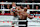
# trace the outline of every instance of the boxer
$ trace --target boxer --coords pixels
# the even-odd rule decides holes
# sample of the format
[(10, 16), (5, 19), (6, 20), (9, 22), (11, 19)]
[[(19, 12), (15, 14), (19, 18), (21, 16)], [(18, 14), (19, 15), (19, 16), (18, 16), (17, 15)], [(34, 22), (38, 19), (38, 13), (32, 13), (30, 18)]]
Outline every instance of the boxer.
[[(30, 15), (25, 12), (26, 9), (23, 10), (23, 9), (21, 9), (19, 8), (19, 11), (18, 8), (17, 9), (10, 8), (14, 10), (9, 12), (12, 12), (11, 15), (17, 16), (16, 15), (19, 15), (19, 20), (26, 20), (27, 17), (29, 18), (32, 19), (33, 17), (30, 17)], [(26, 26), (25, 27), (27, 27), (27, 23), (26, 22), (19, 22), (19, 24), (22, 24), (23, 23), (23, 24), (26, 24)], [(12, 7), (14, 6), (15, 8), (16, 6), (15, 3), (12, 4)], [(16, 13), (15, 15), (14, 13)], [(14, 12), (14, 13), (13, 12)], [(20, 27), (20, 26), (19, 26)]]
[[(12, 4), (12, 8), (10, 10), (10, 14), (13, 15), (14, 18), (12, 19), (14, 20), (18, 19), (18, 15), (17, 17), (16, 11), (14, 11), (14, 9), (18, 9), (18, 8), (15, 3), (14, 1)], [(13, 22), (14, 25), (16, 22)]]
[[(31, 19), (34, 17), (30, 17), (30, 15), (26, 13), (25, 9), (26, 10), (25, 8), (22, 12), (22, 9), (18, 10), (15, 9), (15, 10), (17, 14), (18, 16), (19, 14), (19, 20), (26, 20), (27, 17)], [(25, 27), (27, 27), (27, 22), (28, 21), (24, 22), (19, 22), (19, 24), (26, 24), (26, 26), (22, 26)], [(21, 27), (20, 25), (19, 27)]]
[[(21, 10), (19, 17), (20, 15), (19, 20), (27, 20), (27, 17), (31, 19), (34, 17), (30, 17), (30, 15), (26, 13), (25, 9), (26, 10), (25, 8), (23, 12)], [(27, 27), (27, 26), (28, 21), (24, 22), (19, 22), (19, 24), (25, 24), (26, 26), (21, 26), (23, 27)], [(21, 27), (20, 25), (19, 27)]]
[[(15, 9), (18, 12), (19, 15), (19, 20), (26, 20), (28, 16), (28, 18), (32, 19), (33, 17), (30, 17), (30, 15), (26, 13), (27, 9), (24, 9), (24, 10), (23, 9), (17, 10)], [(26, 26), (22, 26), (22, 27), (27, 27), (27, 21), (26, 22), (19, 22), (19, 24), (26, 24)], [(20, 25), (19, 27), (21, 27)], [(22, 11), (23, 10), (23, 11)]]

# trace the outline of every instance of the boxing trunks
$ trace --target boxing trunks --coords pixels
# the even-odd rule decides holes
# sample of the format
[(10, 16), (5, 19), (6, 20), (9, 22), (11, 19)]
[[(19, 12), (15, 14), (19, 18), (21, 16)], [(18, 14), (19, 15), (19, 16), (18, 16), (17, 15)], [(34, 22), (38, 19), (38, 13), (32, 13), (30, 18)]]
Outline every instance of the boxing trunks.
[[(22, 22), (23, 21), (19, 22), (19, 25), (24, 25), (22, 24), (27, 25), (25, 26), (18, 26), (21, 27), (27, 27), (27, 26), (28, 21)], [(23, 20), (21, 19), (19, 18), (19, 20)], [(25, 20), (27, 19), (22, 19)]]

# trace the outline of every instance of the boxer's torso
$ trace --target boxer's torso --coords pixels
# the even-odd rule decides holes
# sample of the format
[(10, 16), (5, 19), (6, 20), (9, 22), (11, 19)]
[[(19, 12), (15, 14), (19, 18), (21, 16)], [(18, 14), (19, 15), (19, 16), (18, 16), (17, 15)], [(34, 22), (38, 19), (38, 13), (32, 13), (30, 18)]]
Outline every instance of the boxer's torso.
[(26, 19), (27, 18), (27, 14), (26, 16), (25, 12), (21, 12), (19, 16), (20, 16), (20, 19)]

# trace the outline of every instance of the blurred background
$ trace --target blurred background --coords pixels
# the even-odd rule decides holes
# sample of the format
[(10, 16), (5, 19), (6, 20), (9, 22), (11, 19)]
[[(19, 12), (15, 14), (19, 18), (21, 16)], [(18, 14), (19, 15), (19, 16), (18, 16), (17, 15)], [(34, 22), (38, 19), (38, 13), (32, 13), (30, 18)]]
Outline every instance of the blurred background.
[[(40, 0), (0, 0), (0, 2), (11, 2), (22, 3), (40, 3)], [(18, 6), (22, 9), (24, 9), (24, 7), (27, 7), (27, 9), (40, 9), (40, 5), (39, 4), (31, 5), (23, 5), (15, 4)], [(11, 5), (9, 4), (0, 4), (0, 9), (8, 9), (12, 8), (12, 3)], [(6, 11), (3, 13), (10, 13), (10, 11)], [(1, 10), (0, 13), (1, 15)], [(38, 13), (38, 12), (37, 11), (37, 13)], [(39, 11), (39, 13), (40, 13), (40, 12)]]
[(12, 2), (22, 2), (31, 3), (35, 2), (36, 3), (40, 3), (40, 0), (0, 0), (0, 3), (2, 1), (7, 2), (5, 1)]
[[(40, 3), (40, 0), (0, 0), (0, 2), (16, 2), (16, 3)], [(35, 4), (35, 5), (18, 5), (18, 4), (15, 5), (19, 6), (21, 9), (24, 9), (24, 7), (27, 7), (27, 9), (35, 9), (35, 10), (38, 10), (39, 9), (40, 10), (40, 4)], [(12, 4), (10, 5), (10, 4), (0, 4), (0, 9), (9, 9), (12, 8)], [(30, 11), (30, 15), (33, 16), (34, 14), (36, 14), (35, 16), (39, 16), (39, 18), (37, 19), (37, 18), (33, 19), (33, 20), (38, 20), (39, 19), (40, 20), (39, 18), (40, 18), (40, 11)], [(0, 15), (9, 15), (10, 16), (11, 14), (10, 14), (10, 11), (4, 11), (4, 14), (2, 14), (2, 11), (0, 11)], [(37, 24), (40, 25), (40, 23), (37, 23), (37, 22), (34, 23), (34, 22), (30, 23), (28, 21), (29, 25), (31, 24)], [(39, 26), (35, 26), (33, 25), (33, 26), (29, 26), (29, 27), (39, 27)], [(9, 19), (8, 20), (9, 20), (10, 18), (8, 17)], [(4, 16), (3, 16), (4, 17)], [(3, 19), (2, 20), (3, 20)], [(32, 20), (31, 20), (32, 21)], [(2, 27), (3, 27), (3, 26)]]

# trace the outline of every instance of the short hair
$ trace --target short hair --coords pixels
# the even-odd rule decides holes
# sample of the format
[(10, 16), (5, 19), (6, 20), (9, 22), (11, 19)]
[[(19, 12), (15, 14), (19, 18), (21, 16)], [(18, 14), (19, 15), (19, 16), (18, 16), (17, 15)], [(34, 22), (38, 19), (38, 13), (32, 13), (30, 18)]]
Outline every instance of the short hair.
[(23, 7), (26, 8), (27, 10), (27, 7)]

